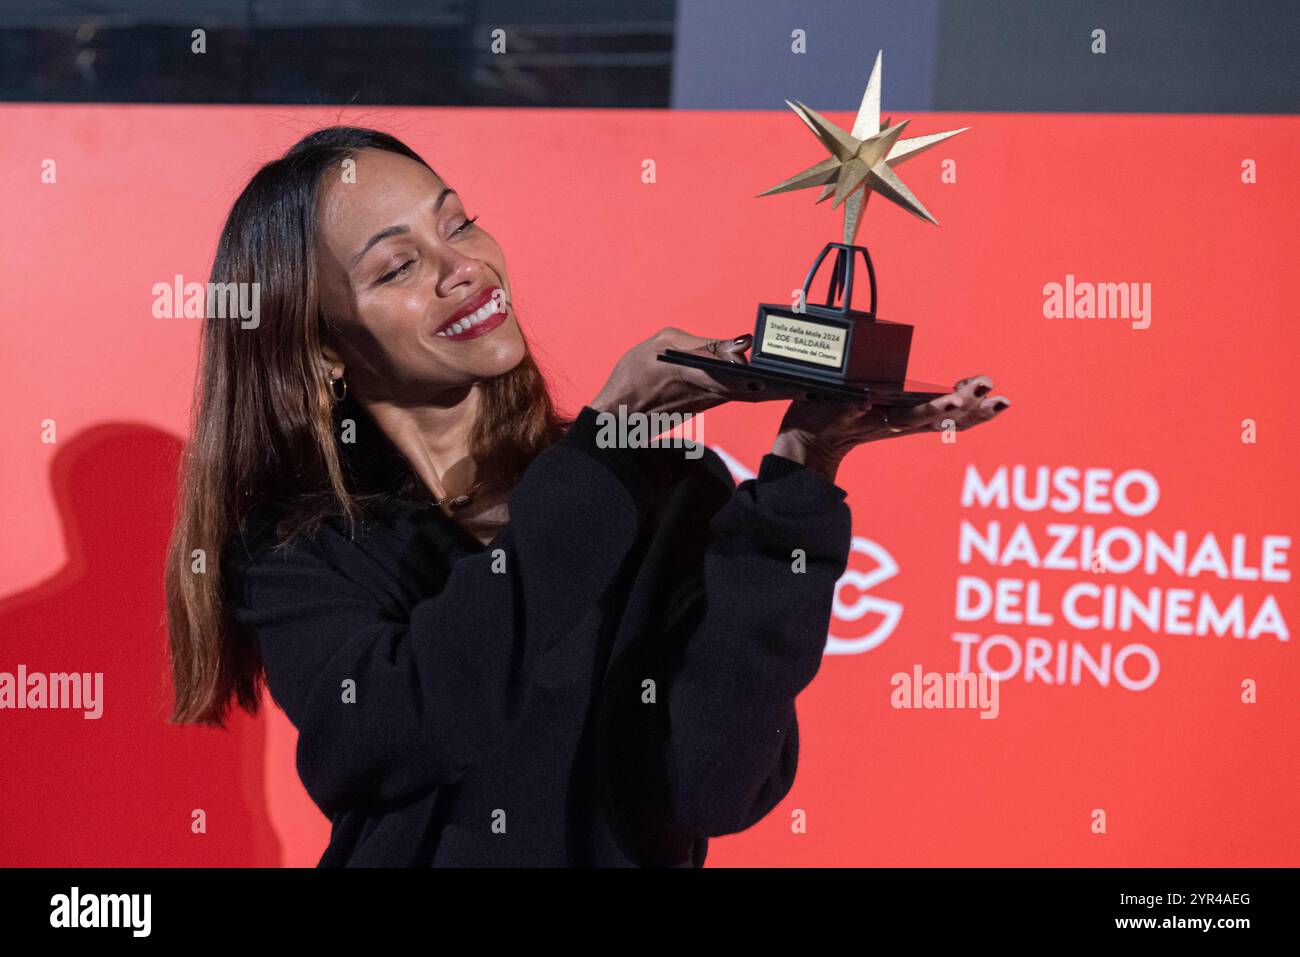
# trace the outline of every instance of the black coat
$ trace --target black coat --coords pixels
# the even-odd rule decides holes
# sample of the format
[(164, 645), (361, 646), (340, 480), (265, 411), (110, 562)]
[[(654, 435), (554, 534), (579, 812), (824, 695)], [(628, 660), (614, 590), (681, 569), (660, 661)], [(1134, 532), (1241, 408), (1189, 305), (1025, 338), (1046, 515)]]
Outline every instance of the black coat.
[(597, 412), (586, 406), (564, 436), (535, 458), (509, 496), (509, 522), (487, 547), (430, 504), (403, 497), (368, 521), (357, 541), (349, 540), (341, 518), (274, 551), (276, 503), (257, 508), (222, 561), (231, 615), (262, 655), (270, 693), (298, 730), (297, 769), (307, 792), (334, 824), (321, 866), (701, 866), (711, 837), (743, 831), (771, 812), (793, 785), (799, 748), (795, 698), (821, 666), (836, 582), (845, 569), (852, 534), (844, 490), (790, 459), (766, 454), (756, 478), (736, 485), (716, 452), (691, 460), (681, 448), (599, 448)]

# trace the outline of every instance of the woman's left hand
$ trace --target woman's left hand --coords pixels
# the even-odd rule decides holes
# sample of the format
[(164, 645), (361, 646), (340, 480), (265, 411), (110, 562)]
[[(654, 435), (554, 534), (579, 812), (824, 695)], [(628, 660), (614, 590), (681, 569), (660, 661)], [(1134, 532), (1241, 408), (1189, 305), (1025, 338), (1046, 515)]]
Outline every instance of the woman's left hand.
[(787, 411), (771, 452), (805, 464), (834, 481), (839, 463), (852, 448), (868, 442), (910, 434), (948, 430), (963, 431), (990, 420), (1010, 406), (1006, 395), (992, 394), (993, 382), (988, 376), (979, 375), (958, 381), (952, 393), (911, 408), (872, 407), (869, 403), (794, 400)]

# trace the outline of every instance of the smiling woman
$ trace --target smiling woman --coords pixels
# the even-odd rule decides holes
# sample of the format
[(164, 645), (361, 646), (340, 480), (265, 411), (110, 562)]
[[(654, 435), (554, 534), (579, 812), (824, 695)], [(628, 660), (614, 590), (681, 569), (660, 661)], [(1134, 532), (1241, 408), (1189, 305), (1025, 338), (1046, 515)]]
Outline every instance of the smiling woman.
[[(321, 308), (328, 325), (320, 355), (330, 368), (330, 380), (343, 380), (381, 430), (390, 437), (423, 484), (442, 498), (461, 498), (482, 479), (497, 483), (475, 512), (460, 517), (481, 519), (479, 535), (488, 535), (503, 516), (482, 503), (498, 504), (521, 469), (563, 427), (554, 414), (510, 303), (510, 286), (502, 250), (490, 234), (466, 213), (462, 196), (411, 153), (373, 147), (356, 150), (347, 175), (324, 175), (320, 190), (317, 254)], [(516, 416), (533, 425), (508, 448), (483, 433), (475, 455), (456, 454), (475, 424), (503, 429)], [(494, 407), (486, 416), (477, 414), (483, 398)], [(506, 392), (495, 403), (483, 391)]]
[(173, 721), (222, 724), (233, 702), (255, 714), (264, 686), (298, 729), (297, 768), (306, 789), (334, 826), (320, 865), (701, 866), (710, 836), (745, 830), (769, 812), (792, 787), (799, 745), (794, 699), (819, 670), (836, 583), (848, 559), (851, 517), (835, 473), (846, 451), (865, 442), (957, 422), (959, 429), (993, 417), (997, 400), (984, 376), (886, 426), (867, 406), (793, 400), (756, 477), (736, 486), (717, 453), (598, 442), (600, 414), (694, 414), (724, 402), (791, 398), (766, 387), (753, 392), (654, 358), (666, 347), (744, 362), (749, 336), (712, 340), (667, 328), (627, 351), (599, 393), (570, 420), (557, 415), (515, 312), (503, 251), (451, 187), (408, 147), (382, 132), (337, 126), (311, 134), (258, 172), (235, 201), (218, 245), (212, 281), (260, 283), (262, 306), (258, 328), (207, 318), (192, 434), (182, 462), (180, 503), (167, 564), (168, 624), (175, 693)]

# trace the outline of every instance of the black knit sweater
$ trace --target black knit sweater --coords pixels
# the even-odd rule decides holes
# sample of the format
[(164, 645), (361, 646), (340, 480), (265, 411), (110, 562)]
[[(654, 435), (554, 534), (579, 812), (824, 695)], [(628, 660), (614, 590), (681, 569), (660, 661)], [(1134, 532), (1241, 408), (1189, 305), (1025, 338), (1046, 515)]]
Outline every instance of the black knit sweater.
[(710, 450), (692, 461), (681, 448), (600, 449), (596, 411), (585, 406), (565, 435), (535, 458), (509, 496), (509, 522), (486, 547), (435, 507), (403, 497), (368, 521), (354, 541), (340, 519), (277, 550), (273, 528), (284, 504), (259, 507), (223, 557), (228, 606), (236, 626), (261, 652), (270, 693), (298, 730), (297, 769), (307, 792), (334, 824), (321, 866), (702, 866), (710, 837), (743, 831), (770, 812), (793, 786), (798, 750), (795, 698), (821, 666), (836, 581), (845, 569), (850, 543), (850, 515), (843, 490), (802, 465), (774, 454), (764, 456), (757, 477), (736, 486), (721, 459)]

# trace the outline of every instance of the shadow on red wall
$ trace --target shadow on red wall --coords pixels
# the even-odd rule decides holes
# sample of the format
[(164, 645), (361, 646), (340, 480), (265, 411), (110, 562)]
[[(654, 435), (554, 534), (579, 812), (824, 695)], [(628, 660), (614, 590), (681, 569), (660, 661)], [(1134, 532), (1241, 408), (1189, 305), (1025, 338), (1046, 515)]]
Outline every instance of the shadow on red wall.
[(86, 718), (87, 707), (0, 710), (0, 760), (5, 784), (0, 794), (0, 866), (277, 866), (282, 852), (268, 818), (264, 787), (265, 719), (236, 711), (225, 730), (169, 724), (171, 689), (164, 623), (164, 563), (175, 497), (180, 440), (151, 427), (127, 423), (100, 424), (58, 444), (50, 477), (64, 533), (67, 563), (46, 581), (0, 601), (0, 673), (17, 674), (102, 673), (101, 716)]

